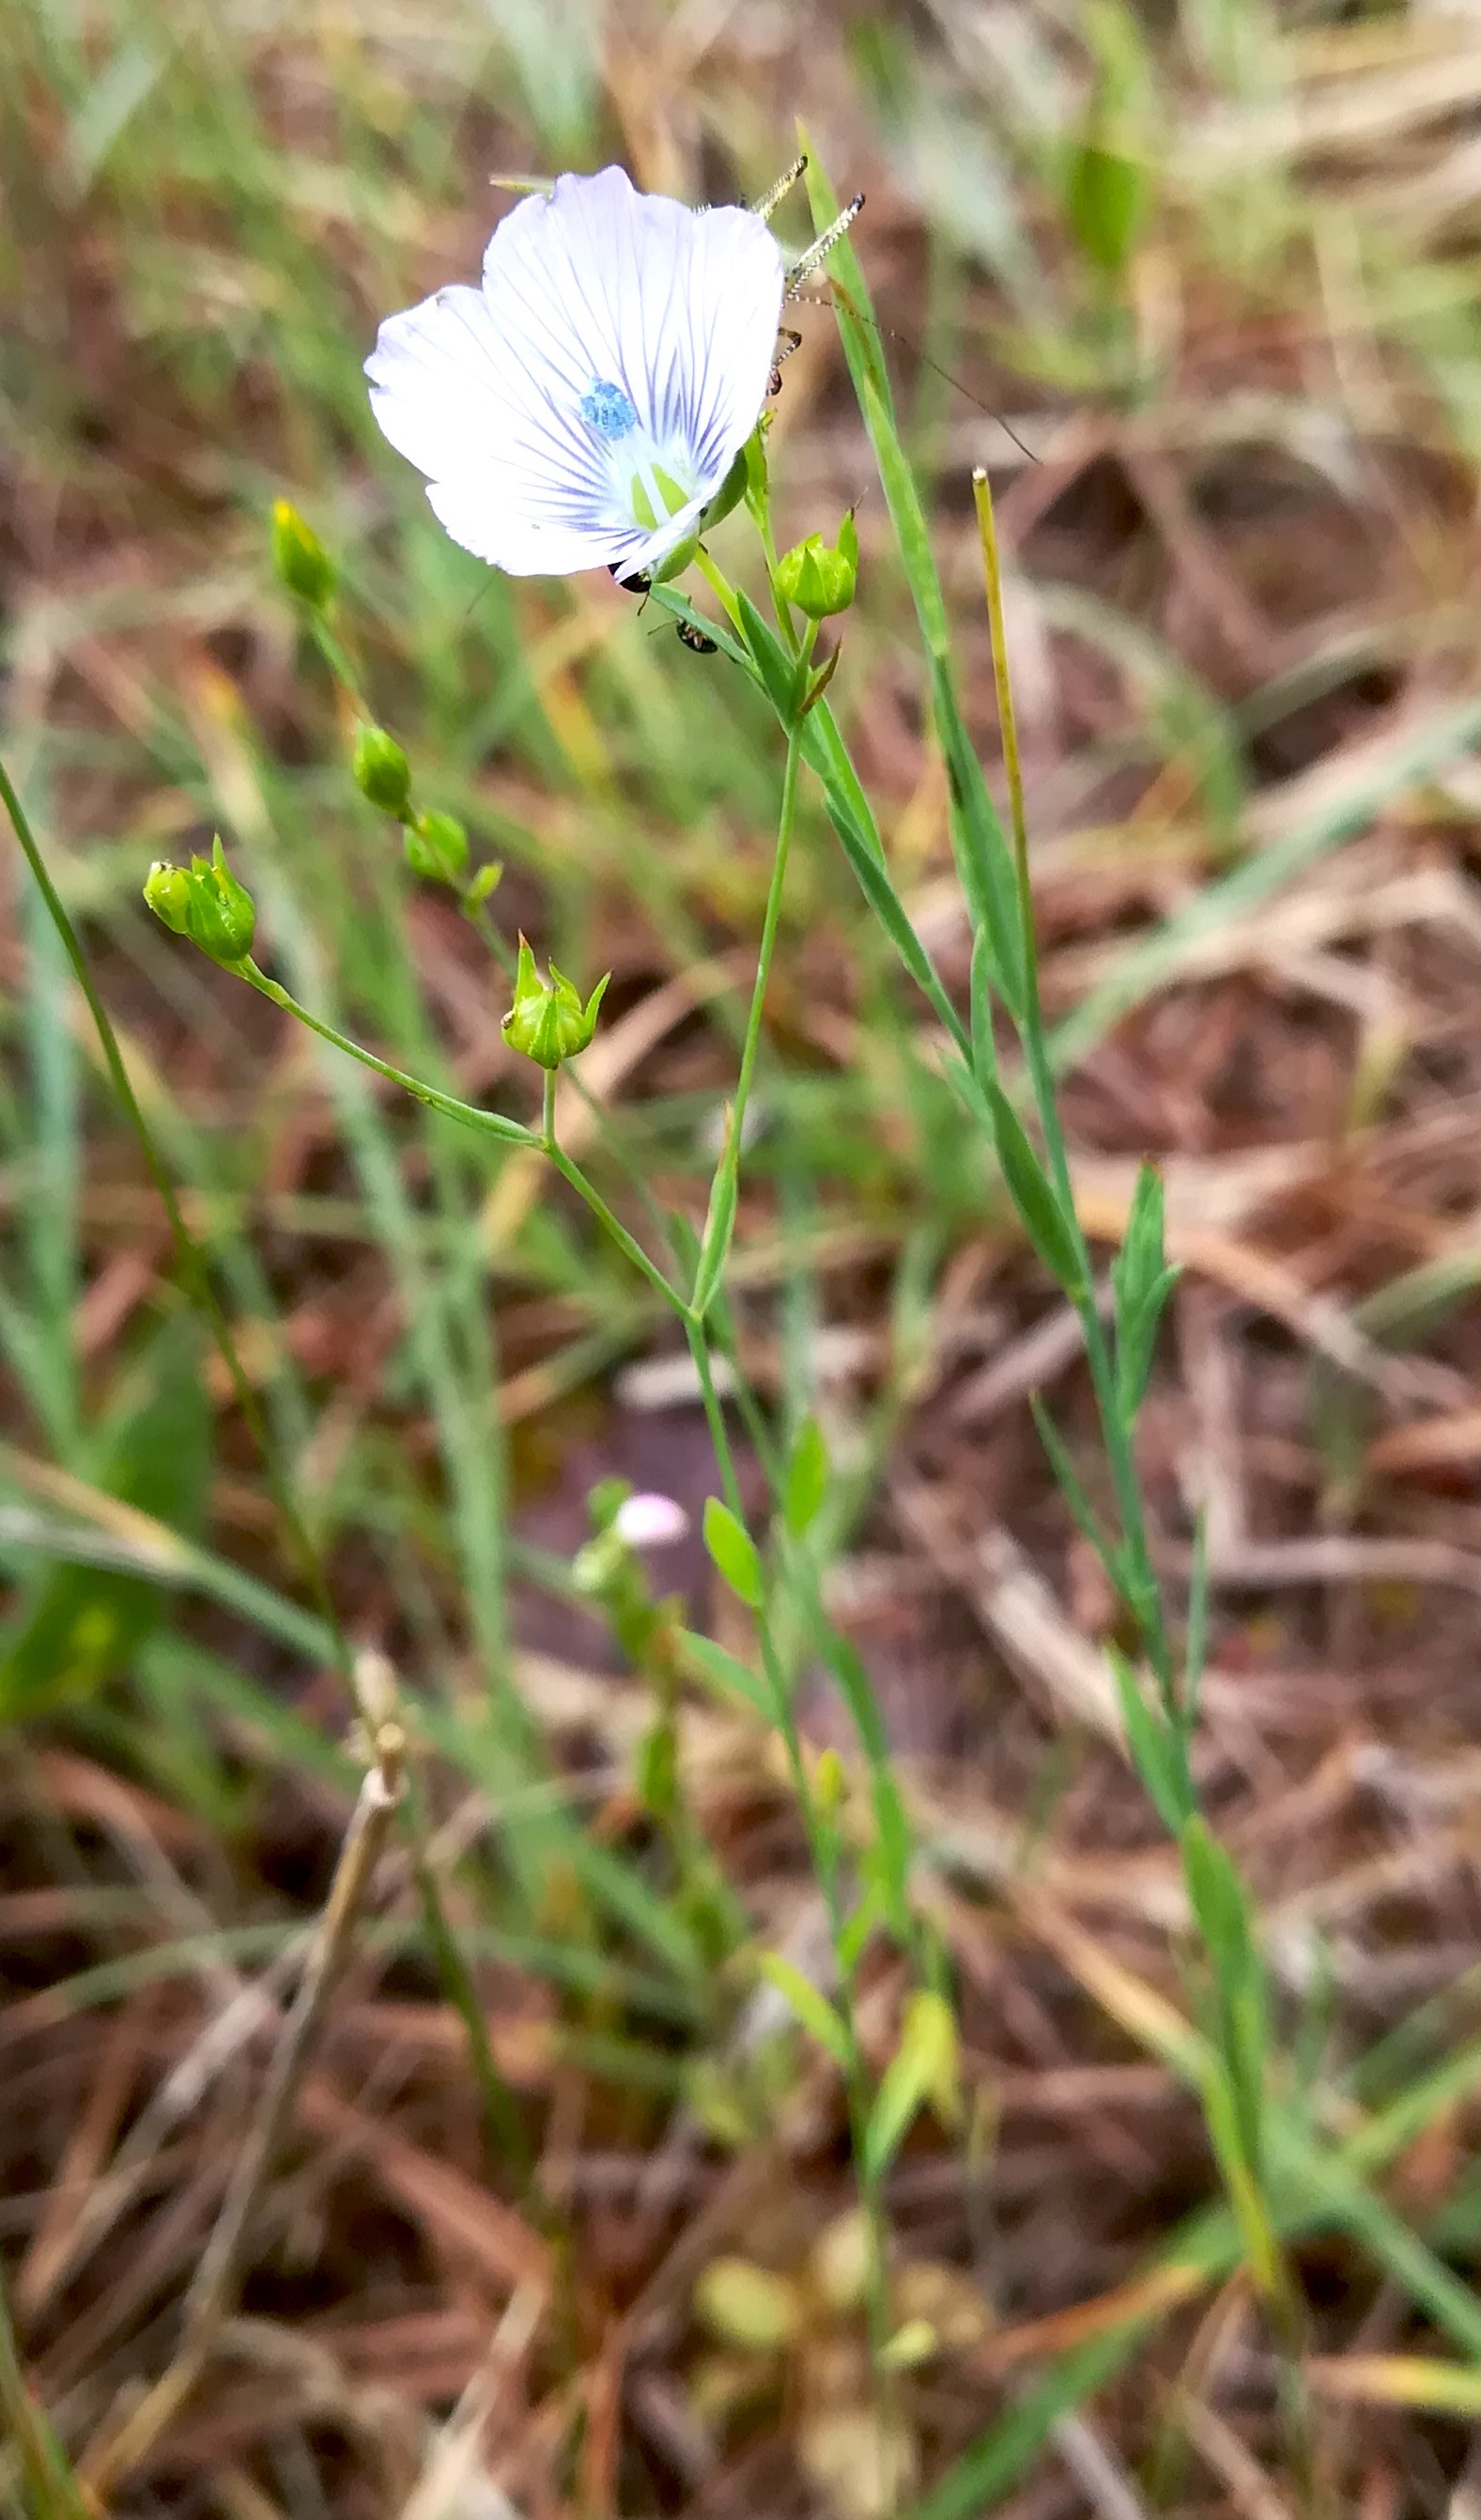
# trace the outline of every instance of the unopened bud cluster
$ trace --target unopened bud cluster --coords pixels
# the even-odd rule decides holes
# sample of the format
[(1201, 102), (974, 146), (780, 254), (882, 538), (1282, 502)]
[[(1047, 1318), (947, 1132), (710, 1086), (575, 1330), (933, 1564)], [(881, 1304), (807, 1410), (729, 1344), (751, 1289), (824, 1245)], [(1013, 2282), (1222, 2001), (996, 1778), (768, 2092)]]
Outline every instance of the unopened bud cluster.
[[(394, 736), (381, 725), (364, 721), (356, 734), (351, 760), (353, 780), (370, 804), (401, 825), (406, 861), (415, 876), (454, 889), (470, 916), (492, 894), (503, 870), (488, 863), (468, 880), (469, 834), (461, 820), (440, 808), (417, 805), (408, 754)], [(160, 864), (152, 870), (145, 896), (160, 920), (225, 965), (242, 961), (250, 950), (254, 924), (251, 901), (227, 871), (218, 839), (211, 863), (197, 859), (189, 871)], [(610, 973), (604, 977), (584, 1003), (573, 983), (552, 965), (548, 981), (540, 978), (528, 942), (520, 938), (513, 1007), (504, 1020), (504, 1033), (513, 1048), (551, 1072), (589, 1046)], [(312, 528), (288, 500), (274, 503), (271, 535), (272, 561), (281, 582), (313, 615), (324, 615), (336, 593), (335, 566)], [(727, 513), (745, 492), (746, 464), (739, 457), (711, 505), (710, 518)], [(316, 635), (342, 682), (348, 680), (327, 623), (319, 622)], [(654, 575), (667, 576), (683, 563), (678, 554)], [(697, 537), (683, 552), (693, 559)]]

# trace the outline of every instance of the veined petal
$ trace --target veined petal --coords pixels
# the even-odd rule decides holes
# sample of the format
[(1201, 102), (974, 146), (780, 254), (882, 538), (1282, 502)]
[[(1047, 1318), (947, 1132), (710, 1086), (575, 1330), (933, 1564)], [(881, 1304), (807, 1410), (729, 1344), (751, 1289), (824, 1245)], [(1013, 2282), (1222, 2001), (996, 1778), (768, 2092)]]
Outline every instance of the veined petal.
[(613, 563), (630, 569), (652, 565), (692, 529), (756, 420), (766, 390), (783, 292), (783, 257), (762, 219), (738, 207), (696, 212), (664, 197), (637, 195), (620, 167), (591, 177), (561, 176), (549, 199), (531, 195), (502, 219), (486, 251), (482, 292), (455, 287), (384, 323), (368, 368), (376, 416), (388, 439), (429, 477), (431, 503), (454, 539), (515, 574), (557, 572)]

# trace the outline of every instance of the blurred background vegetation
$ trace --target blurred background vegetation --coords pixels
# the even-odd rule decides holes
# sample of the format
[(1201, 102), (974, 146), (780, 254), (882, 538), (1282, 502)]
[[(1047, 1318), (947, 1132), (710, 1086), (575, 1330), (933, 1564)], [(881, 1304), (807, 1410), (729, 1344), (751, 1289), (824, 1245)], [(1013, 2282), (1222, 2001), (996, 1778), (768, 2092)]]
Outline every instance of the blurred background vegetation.
[[(1166, 1165), (1170, 1243), (1186, 1271), (1144, 1430), (1158, 1547), (1174, 1575), (1206, 1508), (1214, 1611), (1203, 1784), (1262, 1899), (1290, 2083), (1344, 2147), (1345, 2205), (1295, 2229), (1317, 2419), (1340, 2509), (1461, 2515), (1481, 2489), (1481, 17), (1469, 6), (1283, 6), (1218, 0), (0, 0), (0, 632), (4, 744), (111, 1011), (139, 1098), (207, 1252), (274, 1453), (353, 1641), (393, 1660), (413, 1705), (435, 1863), (511, 2096), (510, 2143), (486, 2161), (463, 2036), (403, 1858), (391, 1868), (302, 2097), (224, 2351), (115, 2508), (230, 2519), (594, 2513), (1241, 2514), (1301, 2509), (1266, 2341), (1217, 2210), (1218, 2182), (1177, 2067), (1177, 1866), (1127, 1774), (1100, 1645), (1111, 1610), (1039, 1454), (1027, 1398), (1048, 1388), (1095, 1478), (1073, 1325), (1027, 1253), (1000, 1187), (966, 1157), (935, 1045), (808, 796), (789, 883), (731, 1285), (734, 1341), (761, 1417), (739, 1436), (818, 1413), (835, 1464), (820, 1542), (830, 1599), (884, 1704), (924, 1848), (928, 1897), (957, 1984), (972, 2110), (907, 2146), (890, 2187), (900, 2313), (931, 2321), (937, 2350), (900, 2379), (896, 2466), (860, 2454), (868, 2395), (836, 2090), (755, 1991), (753, 1941), (816, 1964), (818, 1916), (764, 1734), (696, 1686), (682, 1726), (686, 1774), (724, 1895), (688, 1897), (634, 1790), (651, 1678), (626, 1662), (572, 1576), (597, 1481), (675, 1496), (695, 1519), (715, 1475), (687, 1355), (623, 1259), (523, 1156), (373, 1088), (150, 922), (142, 879), (215, 832), (253, 886), (275, 968), (385, 1058), (530, 1117), (530, 1072), (507, 1052), (487, 947), (355, 793), (352, 720), (267, 562), (266, 517), (293, 498), (337, 557), (340, 625), (376, 712), (503, 869), (494, 921), (588, 986), (610, 968), (603, 1027), (580, 1071), (607, 1122), (564, 1113), (604, 1192), (637, 1234), (698, 1219), (735, 1073), (781, 772), (775, 730), (726, 659), (687, 652), (606, 580), (505, 580), (456, 551), (379, 437), (360, 368), (383, 314), (471, 276), (504, 196), (489, 179), (622, 160), (646, 188), (718, 202), (761, 193), (790, 160), (798, 119), (843, 194), (932, 518), (970, 714), (997, 778), (992, 679), (967, 476), (990, 468), (1010, 591), (1047, 985), (1087, 1229), (1113, 1250), (1138, 1158)], [(3, 863), (0, 2233), (13, 2318), (35, 2395), (74, 2454), (165, 2357), (357, 1775), (350, 1708), (255, 1437), (189, 1300), (96, 1036), (15, 852)], [(783, 534), (861, 506), (862, 595), (830, 694), (875, 799), (891, 866), (955, 994), (968, 941), (924, 676), (823, 285), (799, 311), (771, 445)], [(654, 1553), (653, 1580), (734, 1645), (693, 1539)], [(882, 1962), (863, 2017), (881, 2059), (901, 1986)], [(821, 1679), (805, 1686), (817, 1740), (845, 1737)]]

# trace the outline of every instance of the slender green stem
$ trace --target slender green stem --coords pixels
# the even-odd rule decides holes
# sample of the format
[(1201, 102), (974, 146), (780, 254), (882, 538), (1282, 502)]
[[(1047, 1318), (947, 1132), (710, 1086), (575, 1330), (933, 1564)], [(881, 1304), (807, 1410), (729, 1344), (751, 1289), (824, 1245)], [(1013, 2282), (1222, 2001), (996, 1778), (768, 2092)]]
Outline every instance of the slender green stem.
[(619, 1221), (579, 1167), (557, 1145), (546, 1149), (551, 1162), (603, 1227), (605, 1232), (664, 1303), (681, 1321), (688, 1323), (691, 1307), (627, 1229)]
[(231, 968), (261, 994), (319, 1037), (432, 1109), (502, 1143), (534, 1147), (541, 1144), (535, 1133), (520, 1123), (452, 1097), (383, 1060), (318, 1016), (268, 976), (249, 958)]
[(714, 1180), (691, 1303), (696, 1315), (702, 1320), (719, 1287), (734, 1232), (745, 1118), (758, 1054), (766, 996), (780, 922), (787, 862), (794, 824), (800, 763), (800, 730), (794, 725), (788, 735), (776, 846), (767, 896), (759, 953), (739, 1075), (720, 1162)]
[(742, 630), (741, 617), (735, 590), (702, 544), (696, 556), (696, 563), (722, 607), (731, 625), (740, 634)]
[(361, 691), (354, 669), (345, 650), (321, 613), (315, 609), (308, 609), (307, 616), (310, 635), (333, 675), (340, 684), (363, 716), (369, 717), (371, 713)]
[(761, 541), (776, 616), (787, 647), (795, 653), (799, 645), (791, 611), (778, 584), (778, 557), (771, 520), (769, 486), (763, 449), (763, 467), (759, 485), (748, 490), (746, 503)]
[(556, 1134), (558, 1071), (546, 1069), (544, 1079), (542, 1126), (538, 1145), (557, 1170), (587, 1206), (606, 1234), (660, 1297), (666, 1306), (687, 1322), (690, 1309), (680, 1293), (606, 1203), (579, 1166), (561, 1148)]

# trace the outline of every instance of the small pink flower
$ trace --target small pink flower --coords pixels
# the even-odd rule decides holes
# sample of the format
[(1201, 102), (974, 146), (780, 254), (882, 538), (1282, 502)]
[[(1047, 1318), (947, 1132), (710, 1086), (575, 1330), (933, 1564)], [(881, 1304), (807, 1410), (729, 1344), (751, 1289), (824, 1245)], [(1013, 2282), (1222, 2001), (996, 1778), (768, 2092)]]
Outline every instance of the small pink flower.
[(657, 1493), (640, 1493), (628, 1497), (618, 1508), (612, 1527), (617, 1538), (634, 1550), (667, 1546), (683, 1539), (690, 1530), (690, 1516), (676, 1500)]

